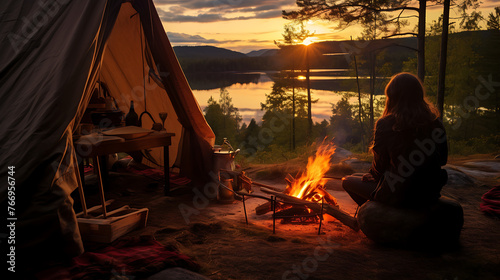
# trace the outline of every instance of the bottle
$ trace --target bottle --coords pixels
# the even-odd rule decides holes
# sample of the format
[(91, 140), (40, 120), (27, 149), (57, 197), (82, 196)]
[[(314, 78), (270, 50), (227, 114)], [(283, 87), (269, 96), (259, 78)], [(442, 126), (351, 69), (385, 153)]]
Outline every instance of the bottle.
[(132, 100), (130, 104), (130, 109), (125, 118), (125, 125), (128, 126), (138, 126), (139, 120), (138, 116), (134, 109), (134, 103)]

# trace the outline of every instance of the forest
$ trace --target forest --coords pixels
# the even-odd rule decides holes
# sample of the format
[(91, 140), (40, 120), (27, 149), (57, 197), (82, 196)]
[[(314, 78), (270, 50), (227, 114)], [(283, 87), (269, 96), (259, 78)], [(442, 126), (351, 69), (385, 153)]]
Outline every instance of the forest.
[[(278, 71), (273, 76), (274, 84), (261, 105), (264, 115), (262, 119), (253, 119), (248, 123), (243, 123), (238, 111), (233, 105), (230, 92), (225, 88), (221, 88), (219, 97), (211, 97), (204, 111), (205, 117), (216, 135), (216, 144), (221, 144), (225, 137), (249, 159), (261, 162), (272, 162), (288, 160), (303, 152), (310, 145), (325, 138), (333, 139), (336, 145), (357, 153), (367, 153), (371, 142), (374, 123), (380, 116), (384, 107), (384, 88), (392, 74), (404, 71), (417, 74), (418, 70), (417, 39), (413, 37), (378, 39), (360, 37), (356, 41), (320, 42), (306, 46), (299, 44), (281, 45), (279, 50), (271, 57), (240, 57), (221, 61), (217, 64), (206, 62), (180, 60), (188, 78), (193, 69), (217, 71), (233, 71), (274, 69)], [(498, 153), (500, 149), (500, 70), (499, 66), (500, 48), (499, 7), (486, 23), (486, 30), (479, 30), (479, 23), (450, 28), (447, 51), (447, 66), (442, 117), (447, 130), (450, 154), (467, 155), (481, 153)], [(331, 105), (331, 117), (309, 125), (308, 111), (307, 84), (295, 78), (308, 68), (348, 68), (351, 76), (370, 76), (370, 80), (363, 80), (359, 83), (354, 79), (341, 82), (353, 90), (349, 92), (337, 92), (343, 96), (340, 101)], [(438, 102), (439, 69), (442, 26), (442, 18), (427, 25), (425, 37), (425, 86), (428, 99), (434, 103)], [(347, 55), (329, 56), (324, 54), (343, 52)], [(311, 91), (313, 109), (315, 104), (314, 90)], [(212, 65), (213, 69), (208, 69), (206, 65)]]

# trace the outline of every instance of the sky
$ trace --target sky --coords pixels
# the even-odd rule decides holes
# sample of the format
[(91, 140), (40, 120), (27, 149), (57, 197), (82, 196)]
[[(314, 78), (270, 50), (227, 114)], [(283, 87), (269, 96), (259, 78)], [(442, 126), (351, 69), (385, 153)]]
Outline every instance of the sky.
[[(283, 10), (289, 11), (298, 9), (294, 0), (153, 0), (172, 45), (176, 46), (197, 45), (210, 45), (246, 53), (253, 50), (277, 48), (273, 41), (282, 39), (283, 28), (289, 21), (282, 18), (281, 14)], [(315, 34), (309, 39), (314, 42), (328, 40), (348, 40), (351, 35), (354, 39), (360, 36), (361, 28), (355, 25), (342, 29), (338, 29), (335, 22), (316, 20), (306, 22), (306, 28)], [(491, 12), (495, 6), (500, 6), (500, 0), (484, 0), (478, 10), (486, 17)], [(430, 6), (427, 10), (427, 24), (437, 19), (442, 12), (442, 6)], [(450, 14), (451, 22), (457, 21), (452, 18), (459, 16), (453, 8)], [(410, 18), (410, 29), (416, 25), (416, 19)], [(409, 16), (416, 12), (404, 12)]]

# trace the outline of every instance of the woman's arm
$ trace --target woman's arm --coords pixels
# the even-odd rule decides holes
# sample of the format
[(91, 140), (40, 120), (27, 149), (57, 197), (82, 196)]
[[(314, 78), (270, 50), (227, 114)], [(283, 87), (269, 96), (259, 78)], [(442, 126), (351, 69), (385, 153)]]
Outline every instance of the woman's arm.
[(374, 157), (369, 173), (374, 177), (375, 181), (379, 181), (385, 172), (388, 168), (390, 159), (388, 151), (388, 141), (387, 133), (388, 131), (385, 124), (386, 120), (380, 119), (376, 124), (375, 129), (373, 146), (372, 151)]

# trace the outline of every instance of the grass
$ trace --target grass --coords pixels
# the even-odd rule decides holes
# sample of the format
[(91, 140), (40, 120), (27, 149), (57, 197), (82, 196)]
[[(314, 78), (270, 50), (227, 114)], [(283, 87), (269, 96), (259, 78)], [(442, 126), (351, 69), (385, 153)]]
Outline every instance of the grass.
[[(235, 161), (245, 170), (249, 170), (249, 175), (253, 178), (257, 179), (274, 180), (282, 179), (288, 174), (295, 176), (305, 170), (308, 158), (315, 153), (317, 147), (315, 143), (311, 145), (303, 145), (292, 151), (287, 147), (272, 145), (252, 155), (246, 155), (238, 154)], [(449, 157), (448, 162), (451, 164), (459, 164), (470, 160), (479, 159), (491, 159), (500, 154), (500, 136), (495, 136), (482, 137), (465, 140), (449, 140)], [(355, 171), (352, 167), (342, 162), (332, 164), (327, 176), (343, 176), (351, 174)], [(349, 144), (342, 148), (355, 152), (348, 158), (354, 158), (369, 163), (373, 160), (373, 156), (371, 152), (364, 152), (356, 145)]]
[(484, 136), (476, 138), (472, 138), (465, 140), (457, 140), (449, 139), (449, 155), (465, 156), (477, 154), (500, 154), (500, 135), (492, 135), (490, 136)]
[[(290, 151), (289, 149), (275, 145), (271, 145), (267, 149), (260, 151), (253, 155), (249, 156), (238, 154), (235, 159), (242, 169), (249, 171), (249, 176), (256, 179), (275, 180), (282, 179), (288, 174), (295, 176), (304, 171), (309, 157), (315, 154), (317, 147), (315, 143), (311, 145), (304, 145), (299, 147), (294, 151)], [(330, 169), (326, 174), (332, 176), (344, 176), (354, 173), (353, 168), (343, 162), (332, 164)], [(369, 153), (352, 154), (351, 158), (356, 158), (362, 161), (371, 162), (373, 156)]]

